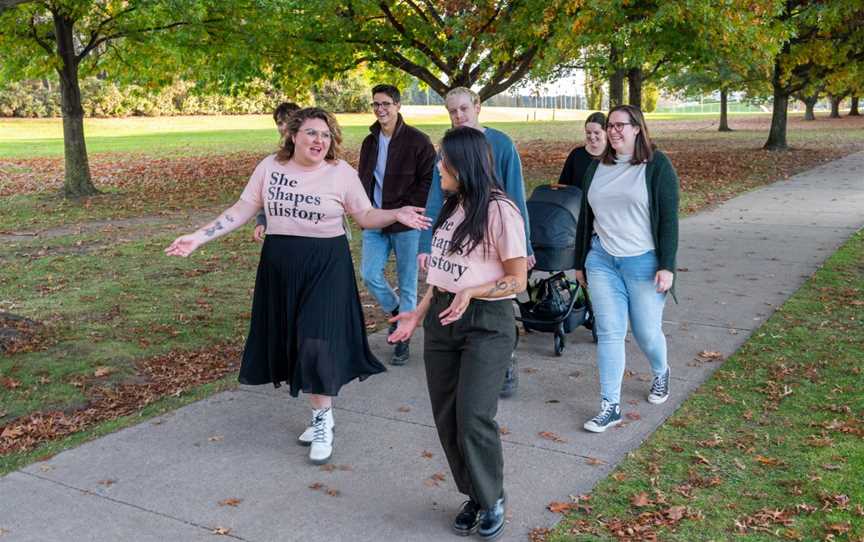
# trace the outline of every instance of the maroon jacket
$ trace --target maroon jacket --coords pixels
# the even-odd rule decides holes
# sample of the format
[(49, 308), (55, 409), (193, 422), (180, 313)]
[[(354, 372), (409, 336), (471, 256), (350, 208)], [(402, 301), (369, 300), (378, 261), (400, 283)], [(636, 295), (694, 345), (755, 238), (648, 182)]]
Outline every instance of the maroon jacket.
[[(436, 152), (428, 136), (419, 130), (404, 123), (402, 116), (399, 113), (396, 126), (390, 142), (382, 188), (382, 209), (393, 209), (407, 205), (424, 207), (427, 197), (436, 160)], [(374, 174), (378, 153), (378, 139), (380, 132), (380, 124), (376, 121), (370, 128), (370, 134), (362, 141), (358, 167), (359, 176), (370, 200), (373, 202)], [(411, 229), (398, 222), (383, 229), (384, 233), (397, 233)]]

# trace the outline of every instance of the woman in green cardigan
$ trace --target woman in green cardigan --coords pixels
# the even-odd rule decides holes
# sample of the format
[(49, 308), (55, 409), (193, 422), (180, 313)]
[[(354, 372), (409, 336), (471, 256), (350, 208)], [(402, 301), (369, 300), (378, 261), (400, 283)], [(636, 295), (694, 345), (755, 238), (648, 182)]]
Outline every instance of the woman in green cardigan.
[(583, 425), (586, 430), (598, 433), (621, 423), (620, 395), (625, 365), (625, 336), (630, 322), (637, 343), (650, 362), (653, 378), (647, 400), (655, 405), (668, 400), (670, 379), (665, 336), (662, 329), (662, 316), (667, 294), (673, 286), (678, 237), (678, 177), (666, 155), (654, 149), (641, 111), (636, 106), (622, 105), (610, 110), (607, 125), (608, 144), (600, 162), (594, 162), (588, 169), (583, 180), (583, 201), (577, 229), (576, 278), (590, 293), (594, 312), (601, 397), (600, 413)]

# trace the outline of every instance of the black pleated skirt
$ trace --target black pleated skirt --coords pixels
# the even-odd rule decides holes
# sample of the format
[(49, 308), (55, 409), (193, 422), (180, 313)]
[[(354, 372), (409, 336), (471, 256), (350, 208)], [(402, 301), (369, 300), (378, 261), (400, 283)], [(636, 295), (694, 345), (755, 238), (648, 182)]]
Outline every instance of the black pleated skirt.
[(290, 394), (296, 397), (300, 393), (336, 396), (342, 386), (355, 379), (362, 379), (387, 370), (370, 351), (347, 237), (317, 238), (268, 234), (265, 238), (256, 278), (249, 335), (246, 342), (239, 378), (242, 384), (258, 385), (271, 383), (278, 387), (284, 382), (290, 386)]

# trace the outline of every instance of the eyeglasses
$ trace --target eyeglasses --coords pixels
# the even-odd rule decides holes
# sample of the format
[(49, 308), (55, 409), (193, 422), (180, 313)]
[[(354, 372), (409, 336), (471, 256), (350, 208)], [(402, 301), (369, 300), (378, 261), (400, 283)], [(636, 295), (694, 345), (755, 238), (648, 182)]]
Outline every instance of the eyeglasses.
[(625, 126), (634, 126), (634, 124), (632, 123), (607, 123), (607, 130), (613, 130), (617, 132), (622, 132)]
[(392, 102), (372, 102), (370, 105), (373, 109), (388, 108), (394, 105), (394, 103)]
[(320, 136), (321, 140), (328, 140), (332, 139), (332, 134), (327, 131), (321, 131), (309, 128), (302, 131), (309, 137), (314, 139)]

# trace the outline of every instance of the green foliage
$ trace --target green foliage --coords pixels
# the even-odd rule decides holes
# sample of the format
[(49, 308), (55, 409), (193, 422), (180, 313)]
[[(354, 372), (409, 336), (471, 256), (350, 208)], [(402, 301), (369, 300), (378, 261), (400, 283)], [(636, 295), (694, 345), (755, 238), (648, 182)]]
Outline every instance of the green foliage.
[(315, 105), (333, 112), (368, 112), (371, 99), (371, 86), (362, 72), (352, 71), (334, 79), (328, 80), (314, 86), (312, 91), (315, 101)]
[(228, 68), (221, 77), (234, 82), (246, 80), (251, 74), (270, 71), (274, 77), (291, 74), (312, 82), (367, 64), (373, 70), (383, 66), (414, 76), (440, 95), (457, 86), (474, 86), (484, 99), (504, 91), (526, 75), (548, 72), (557, 65), (566, 47), (565, 39), (572, 31), (572, 17), (580, 9), (578, 3), (561, 0), (430, 0), (423, 2), (388, 2), (329, 0), (310, 2), (304, 0), (278, 1), (259, 0), (242, 18), (230, 19), (222, 33), (225, 46), (208, 59), (208, 65)]
[(642, 101), (642, 105), (641, 110), (645, 113), (655, 112), (660, 95), (659, 89), (653, 84), (647, 84), (643, 90)]
[[(214, 90), (204, 91), (188, 81), (178, 80), (165, 87), (150, 88), (140, 85), (119, 83), (95, 77), (87, 77), (81, 81), (82, 105), (86, 117), (96, 117), (244, 114), (270, 114), (278, 102), (298, 99), (293, 95), (288, 95), (266, 81), (256, 81), (240, 89), (233, 95), (220, 93)], [(7, 84), (0, 92), (0, 117), (60, 117), (59, 97), (56, 91), (56, 78), (47, 78), (41, 81), (28, 81)], [(303, 102), (311, 104), (313, 97), (307, 96)]]

